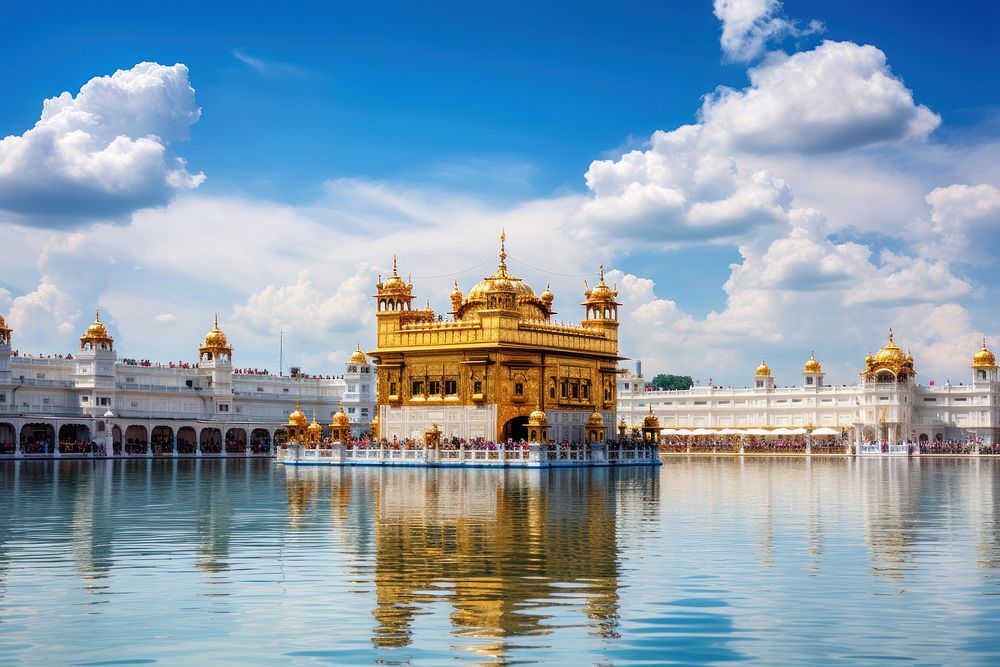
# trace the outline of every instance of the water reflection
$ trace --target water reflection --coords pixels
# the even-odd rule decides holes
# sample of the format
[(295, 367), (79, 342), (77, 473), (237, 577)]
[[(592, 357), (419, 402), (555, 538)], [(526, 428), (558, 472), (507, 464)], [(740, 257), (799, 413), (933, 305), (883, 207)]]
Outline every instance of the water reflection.
[(507, 646), (518, 637), (551, 635), (565, 625), (582, 624), (594, 635), (605, 638), (617, 637), (619, 553), (616, 524), (624, 488), (631, 499), (639, 498), (653, 514), (658, 506), (658, 475), (647, 470), (564, 470), (560, 471), (411, 469), (344, 473), (322, 469), (290, 468), (286, 474), (290, 529), (301, 529), (303, 516), (328, 495), (333, 516), (346, 517), (352, 506), (374, 507), (373, 577), (375, 594), (373, 646), (400, 648), (412, 643), (416, 618), (446, 603), (454, 636), (473, 641), (472, 648), (482, 655), (503, 658)]
[(22, 462), (0, 466), (0, 662), (65, 663), (155, 660), (173, 664), (194, 651), (201, 662), (439, 664), (450, 661), (511, 662), (705, 664), (739, 661), (781, 664), (890, 661), (996, 664), (1000, 657), (994, 629), (1000, 621), (1000, 506), (997, 461), (940, 460), (673, 459), (658, 469), (528, 471), (346, 468), (286, 468), (263, 461)]

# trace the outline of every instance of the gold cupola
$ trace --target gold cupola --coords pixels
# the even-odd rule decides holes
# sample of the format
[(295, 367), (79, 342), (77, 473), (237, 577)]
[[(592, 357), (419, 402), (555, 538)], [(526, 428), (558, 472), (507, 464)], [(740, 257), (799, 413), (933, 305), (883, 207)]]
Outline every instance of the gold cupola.
[(822, 373), (822, 368), (820, 363), (815, 357), (814, 351), (812, 351), (809, 359), (805, 362), (804, 369), (803, 373)]
[(219, 327), (217, 314), (214, 320), (213, 328), (205, 335), (204, 341), (199, 345), (199, 356), (202, 361), (226, 361), (231, 360), (233, 348), (228, 342), (226, 335)]
[(394, 254), (392, 274), (383, 282), (380, 275), (376, 286), (377, 290), (376, 298), (379, 312), (385, 312), (408, 311), (412, 309), (413, 285), (409, 280), (405, 281), (398, 275), (397, 259)]
[(99, 309), (95, 311), (95, 320), (86, 330), (80, 338), (81, 349), (99, 349), (109, 351), (113, 349), (113, 338), (108, 332), (105, 326), (100, 320)]
[(618, 292), (616, 288), (609, 287), (605, 282), (604, 265), (600, 265), (599, 283), (592, 289), (585, 283), (584, 300), (581, 305), (585, 306), (586, 320), (617, 321), (617, 307), (623, 304), (617, 303)]
[(554, 300), (554, 295), (551, 290), (551, 283), (547, 283), (545, 291), (541, 294), (539, 298), (550, 310)]
[(463, 299), (456, 281), (451, 297), (453, 312), (457, 320), (465, 319), (481, 310), (500, 310), (517, 311), (523, 319), (547, 320), (552, 312), (545, 302), (537, 296), (531, 286), (522, 279), (511, 274), (506, 263), (507, 255), (505, 249), (505, 231), (501, 231), (500, 248), (498, 265), (496, 271), (473, 286)]
[(297, 397), (294, 411), (289, 414), (287, 426), (291, 427), (302, 428), (306, 426), (307, 422), (307, 418), (304, 412), (300, 408), (299, 401)]
[(362, 352), (359, 341), (355, 350), (352, 354), (350, 358), (350, 363), (355, 364), (362, 364), (367, 363), (367, 358), (363, 351)]
[(755, 377), (771, 377), (771, 370), (763, 357), (760, 365), (756, 368), (755, 373)]
[(996, 368), (996, 356), (987, 347), (985, 336), (982, 341), (982, 347), (974, 354), (971, 366), (974, 368)]
[(894, 378), (899, 381), (905, 381), (917, 374), (914, 368), (914, 360), (912, 355), (906, 353), (896, 345), (891, 327), (888, 332), (888, 341), (873, 355), (869, 353), (865, 360), (865, 370), (860, 374), (871, 380), (886, 382)]

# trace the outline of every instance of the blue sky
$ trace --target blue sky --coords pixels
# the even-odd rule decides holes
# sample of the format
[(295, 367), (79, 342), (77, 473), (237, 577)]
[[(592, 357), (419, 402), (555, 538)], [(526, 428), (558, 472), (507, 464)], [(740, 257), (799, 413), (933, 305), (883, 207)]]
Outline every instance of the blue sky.
[[(992, 254), (969, 262), (970, 235), (995, 231), (998, 84), (994, 32), (1000, 10), (990, 3), (838, 3), (744, 0), (726, 14), (710, 3), (398, 3), (379, 6), (173, 3), (169, 10), (140, 4), (13, 5), (0, 31), (7, 90), (0, 98), (0, 136), (25, 137), (38, 120), (42, 101), (146, 61), (185, 67), (192, 98), (150, 102), (185, 105), (185, 123), (169, 107), (128, 118), (130, 138), (177, 130), (175, 139), (162, 138), (163, 155), (185, 159), (184, 185), (161, 186), (171, 173), (143, 163), (143, 186), (104, 183), (63, 197), (67, 175), (46, 173), (48, 143), (36, 139), (17, 160), (0, 152), (0, 217), (19, 269), (0, 281), (0, 310), (11, 315), (21, 345), (36, 352), (68, 351), (96, 302), (106, 308), (126, 351), (143, 357), (188, 357), (217, 309), (248, 365), (273, 366), (274, 329), (282, 322), (300, 362), (329, 372), (357, 338), (371, 345), (371, 320), (358, 314), (375, 276), (395, 250), (414, 275), (439, 275), (477, 264), (490, 255), (499, 224), (511, 222), (512, 255), (561, 275), (591, 273), (602, 260), (617, 270), (635, 311), (626, 334), (622, 352), (654, 368), (741, 384), (763, 354), (789, 383), (812, 347), (844, 381), (888, 325), (900, 327), (936, 377), (961, 369), (979, 336), (998, 332)], [(743, 11), (763, 25), (781, 24), (753, 53), (733, 54), (720, 47), (720, 31)], [(740, 173), (725, 185), (654, 175), (649, 165), (695, 172), (706, 156)], [(574, 320), (579, 280), (524, 270), (538, 290), (553, 279), (563, 317)], [(781, 74), (764, 96), (786, 106), (748, 131), (739, 125), (764, 109), (748, 70)], [(699, 122), (705, 138), (651, 150), (651, 135)], [(706, 102), (721, 85), (739, 95), (709, 120)], [(820, 73), (832, 83), (794, 100), (798, 81)], [(444, 307), (448, 281), (430, 282), (416, 290)], [(813, 113), (830, 116), (779, 139), (781, 131)], [(3, 183), (3, 161), (35, 180)], [(774, 54), (782, 51), (803, 64), (780, 72)], [(122, 130), (102, 103), (108, 129), (101, 142)], [(635, 148), (648, 164), (635, 168), (622, 158)], [(55, 198), (71, 213), (31, 206)], [(483, 271), (457, 275), (467, 290)], [(611, 164), (602, 174), (590, 167), (596, 159)], [(444, 247), (418, 238), (452, 238)], [(822, 320), (842, 322), (834, 332)]]

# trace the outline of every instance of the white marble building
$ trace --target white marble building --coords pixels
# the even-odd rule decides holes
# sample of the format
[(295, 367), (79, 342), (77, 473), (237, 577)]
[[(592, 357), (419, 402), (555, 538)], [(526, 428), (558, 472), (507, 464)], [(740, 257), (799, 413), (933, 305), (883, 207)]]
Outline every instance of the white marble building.
[(896, 346), (890, 329), (888, 341), (875, 355), (868, 355), (858, 383), (847, 385), (827, 385), (821, 365), (812, 354), (805, 364), (799, 381), (793, 386), (778, 387), (769, 367), (764, 362), (755, 370), (750, 388), (696, 386), (684, 391), (646, 391), (644, 377), (622, 370), (618, 380), (618, 416), (628, 427), (639, 425), (651, 408), (664, 429), (723, 429), (829, 427), (840, 431), (842, 439), (853, 442), (869, 441), (906, 442), (978, 440), (988, 445), (1000, 441), (1000, 385), (995, 355), (984, 345), (972, 356), (968, 382), (930, 386), (917, 384), (913, 357)]
[[(326, 424), (343, 403), (355, 434), (369, 431), (374, 414), (375, 378), (372, 365), (358, 348), (345, 365), (344, 376), (321, 379), (250, 373), (233, 368), (233, 348), (216, 322), (199, 346), (197, 364), (156, 364), (119, 359), (112, 338), (98, 316), (81, 337), (79, 350), (69, 354), (38, 357), (17, 355), (13, 350), (12, 330), (0, 316), (0, 446), (3, 455), (75, 453), (79, 443), (92, 441), (104, 446), (107, 453), (127, 449), (134, 455), (266, 454), (298, 400), (304, 412)], [(61, 452), (56, 452), (55, 443), (63, 443)]]

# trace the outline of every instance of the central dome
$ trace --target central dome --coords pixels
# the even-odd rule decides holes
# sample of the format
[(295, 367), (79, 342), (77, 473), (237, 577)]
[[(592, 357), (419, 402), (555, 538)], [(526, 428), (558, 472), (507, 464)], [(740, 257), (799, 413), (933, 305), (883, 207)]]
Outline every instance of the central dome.
[(902, 366), (907, 360), (907, 356), (894, 342), (894, 338), (892, 330), (890, 328), (888, 341), (876, 354), (873, 361), (877, 364), (892, 365), (894, 364)]
[(521, 279), (510, 274), (505, 261), (507, 256), (505, 250), (505, 233), (502, 233), (498, 268), (494, 274), (485, 278), (471, 288), (467, 297), (467, 301), (485, 300), (487, 293), (493, 291), (513, 291), (516, 298), (535, 298), (535, 293), (531, 287)]

